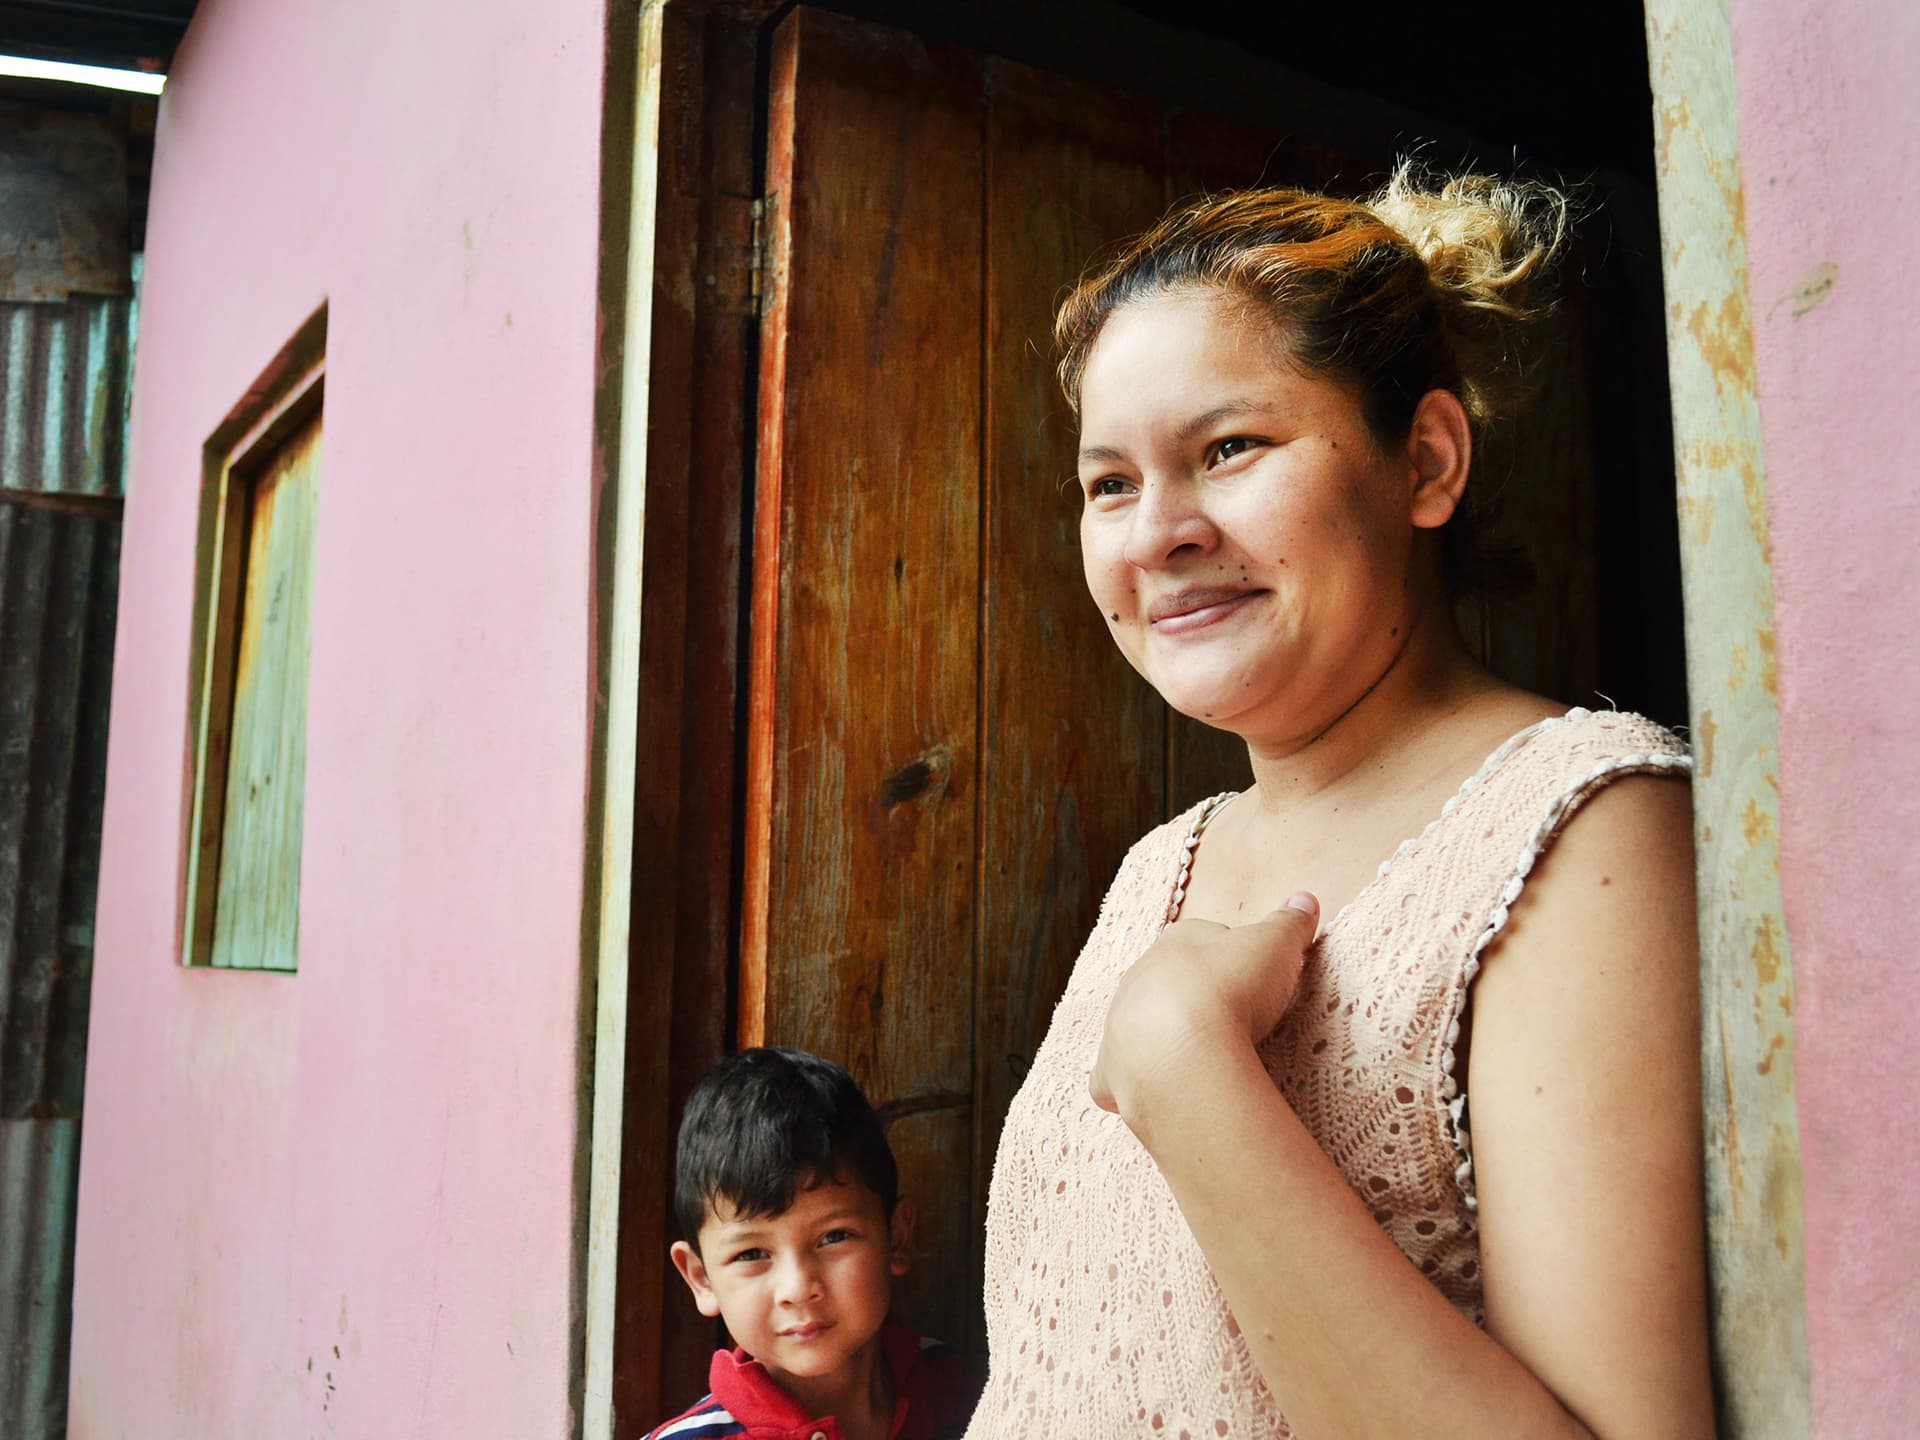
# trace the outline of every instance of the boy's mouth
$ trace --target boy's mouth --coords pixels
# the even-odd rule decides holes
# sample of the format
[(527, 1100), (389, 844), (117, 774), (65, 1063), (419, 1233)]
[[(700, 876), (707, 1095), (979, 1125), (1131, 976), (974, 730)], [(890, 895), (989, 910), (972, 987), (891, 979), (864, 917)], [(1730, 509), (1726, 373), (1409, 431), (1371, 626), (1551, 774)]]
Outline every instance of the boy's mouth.
[(796, 1342), (804, 1343), (819, 1338), (832, 1328), (832, 1322), (814, 1321), (778, 1332), (781, 1338)]

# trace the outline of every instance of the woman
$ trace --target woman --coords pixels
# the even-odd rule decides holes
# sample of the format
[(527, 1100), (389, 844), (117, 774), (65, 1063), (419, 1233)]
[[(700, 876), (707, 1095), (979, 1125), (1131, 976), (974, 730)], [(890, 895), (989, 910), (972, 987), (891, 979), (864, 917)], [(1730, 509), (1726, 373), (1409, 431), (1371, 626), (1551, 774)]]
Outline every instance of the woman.
[(1124, 863), (1003, 1132), (990, 1198), (986, 1285), (991, 1377), (969, 1436), (1465, 1436), (1706, 1436), (1713, 1430), (1705, 1316), (1691, 839), (1684, 749), (1636, 716), (1570, 712), (1500, 682), (1466, 657), (1450, 625), (1451, 597), (1475, 562), (1466, 506), (1475, 444), (1525, 389), (1522, 339), (1565, 226), (1554, 193), (1470, 177), (1427, 192), (1404, 173), (1366, 205), (1280, 190), (1209, 199), (1178, 210), (1075, 290), (1057, 318), (1064, 384), (1081, 418), (1082, 545), (1088, 585), (1120, 649), (1173, 706), (1246, 739), (1256, 785), (1206, 803), (1142, 839)]

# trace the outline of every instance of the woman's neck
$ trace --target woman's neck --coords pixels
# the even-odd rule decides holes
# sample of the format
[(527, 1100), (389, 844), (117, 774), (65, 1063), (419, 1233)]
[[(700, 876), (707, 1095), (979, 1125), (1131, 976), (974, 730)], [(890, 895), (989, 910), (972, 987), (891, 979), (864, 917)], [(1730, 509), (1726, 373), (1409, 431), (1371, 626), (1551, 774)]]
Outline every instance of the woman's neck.
[(1249, 756), (1262, 809), (1285, 808), (1391, 770), (1393, 758), (1418, 745), (1426, 728), (1425, 718), (1459, 707), (1502, 684), (1467, 656), (1457, 638), (1443, 604), (1430, 605), (1409, 629), (1407, 641), (1361, 689), (1296, 734), (1249, 737)]

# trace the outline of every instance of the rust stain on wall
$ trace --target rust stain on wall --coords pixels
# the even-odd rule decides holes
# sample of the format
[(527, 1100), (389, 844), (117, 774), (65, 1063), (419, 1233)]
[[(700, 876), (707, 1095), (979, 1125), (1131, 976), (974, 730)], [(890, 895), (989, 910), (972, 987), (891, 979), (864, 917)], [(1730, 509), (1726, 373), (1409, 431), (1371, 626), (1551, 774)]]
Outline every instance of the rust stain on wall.
[(1753, 389), (1750, 327), (1742, 297), (1729, 293), (1720, 297), (1717, 304), (1707, 301), (1697, 302), (1687, 313), (1686, 327), (1693, 338), (1699, 354), (1709, 366), (1716, 386), (1723, 392)]
[(1686, 619), (1694, 739), (1710, 1262), (1722, 1435), (1737, 1437), (1806, 1434), (1810, 1421), (1801, 1227), (1797, 1115), (1793, 1104), (1792, 951), (1782, 917), (1778, 872), (1777, 717), (1769, 538), (1748, 297), (1731, 38), (1725, 7), (1649, 0), (1646, 9), (1655, 111)]

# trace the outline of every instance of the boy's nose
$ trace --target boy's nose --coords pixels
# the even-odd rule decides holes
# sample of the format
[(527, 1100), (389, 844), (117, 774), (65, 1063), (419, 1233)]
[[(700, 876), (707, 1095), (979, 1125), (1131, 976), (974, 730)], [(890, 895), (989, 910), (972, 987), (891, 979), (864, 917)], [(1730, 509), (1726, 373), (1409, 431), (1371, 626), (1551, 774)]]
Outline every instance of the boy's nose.
[(802, 1258), (796, 1257), (780, 1266), (776, 1274), (776, 1300), (783, 1304), (798, 1304), (817, 1297), (820, 1290), (817, 1268), (811, 1263), (810, 1257)]

